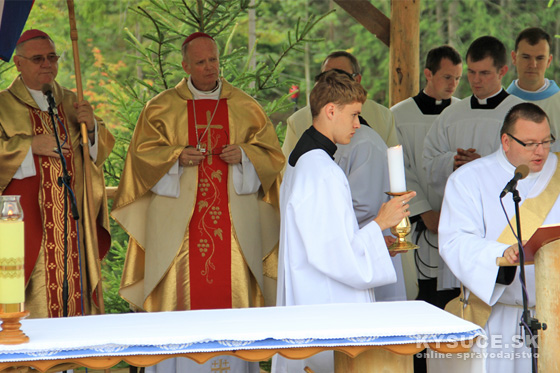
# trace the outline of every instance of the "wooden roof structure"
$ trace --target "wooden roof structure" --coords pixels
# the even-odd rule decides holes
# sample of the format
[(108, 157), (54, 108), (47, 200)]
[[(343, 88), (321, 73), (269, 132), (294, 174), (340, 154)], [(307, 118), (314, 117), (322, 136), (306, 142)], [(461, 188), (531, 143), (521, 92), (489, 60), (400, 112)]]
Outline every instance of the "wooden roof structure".
[(391, 13), (389, 18), (380, 11), (368, 0), (333, 0), (337, 4), (354, 18), (381, 41), (389, 47), (390, 59), (389, 100), (390, 106), (417, 94), (419, 90), (419, 34), (420, 0), (391, 0)]

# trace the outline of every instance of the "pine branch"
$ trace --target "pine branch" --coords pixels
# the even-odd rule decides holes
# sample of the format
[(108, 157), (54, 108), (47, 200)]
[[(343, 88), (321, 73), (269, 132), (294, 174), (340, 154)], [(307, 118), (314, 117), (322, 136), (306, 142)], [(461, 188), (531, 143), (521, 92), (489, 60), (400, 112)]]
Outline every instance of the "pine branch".
[(279, 58), (275, 61), (270, 71), (267, 75), (264, 80), (257, 85), (259, 91), (260, 90), (271, 89), (271, 86), (267, 86), (267, 84), (274, 74), (274, 73), (278, 68), (283, 59), (288, 55), (291, 50), (297, 50), (297, 47), (301, 44), (308, 41), (307, 36), (316, 25), (326, 17), (335, 11), (334, 9), (317, 18), (313, 16), (306, 22), (303, 28), (300, 33), (300, 24), (301, 18), (298, 18), (296, 25), (296, 32), (295, 39), (292, 43), (291, 31), (288, 31), (288, 46), (283, 48), (283, 51)]
[(169, 87), (165, 78), (166, 75), (163, 68), (162, 50), (164, 42), (164, 37), (160, 29), (157, 21), (145, 10), (141, 6), (137, 7), (151, 20), (155, 27), (158, 35), (158, 39), (157, 43), (158, 47), (158, 51), (156, 54), (158, 62), (159, 70), (158, 72), (165, 89), (168, 89)]

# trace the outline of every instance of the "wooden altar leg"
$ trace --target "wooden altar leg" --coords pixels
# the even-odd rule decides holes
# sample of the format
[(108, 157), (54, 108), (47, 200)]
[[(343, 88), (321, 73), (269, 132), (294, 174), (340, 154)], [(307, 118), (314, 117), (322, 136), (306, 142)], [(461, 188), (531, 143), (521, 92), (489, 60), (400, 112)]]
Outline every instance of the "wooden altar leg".
[(391, 373), (395, 372), (404, 373), (413, 373), (413, 355), (401, 355), (382, 349), (374, 349), (363, 352), (354, 358), (351, 357), (342, 352), (334, 351), (335, 373)]
[(538, 369), (542, 372), (560, 372), (560, 354), (556, 351), (560, 345), (560, 303), (559, 299), (560, 289), (560, 240), (546, 245), (540, 248), (537, 252), (535, 258), (536, 302), (536, 318), (542, 323), (547, 323), (547, 330), (539, 330), (538, 348), (539, 346)]

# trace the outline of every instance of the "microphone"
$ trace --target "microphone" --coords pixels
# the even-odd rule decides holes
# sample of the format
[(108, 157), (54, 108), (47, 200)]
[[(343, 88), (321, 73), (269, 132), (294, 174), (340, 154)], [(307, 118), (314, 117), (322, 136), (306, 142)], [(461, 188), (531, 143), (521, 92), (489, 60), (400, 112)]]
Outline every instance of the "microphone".
[(50, 84), (46, 83), (42, 85), (42, 89), (41, 89), (44, 95), (46, 96), (49, 107), (57, 116), (58, 114), (58, 110), (57, 112), (56, 104), (54, 98), (52, 94), (52, 87)]
[(500, 198), (502, 198), (507, 194), (515, 189), (519, 180), (523, 179), (528, 175), (530, 171), (528, 166), (523, 164), (521, 165), (520, 165), (515, 169), (515, 173), (513, 178), (509, 181), (503, 190), (500, 195)]

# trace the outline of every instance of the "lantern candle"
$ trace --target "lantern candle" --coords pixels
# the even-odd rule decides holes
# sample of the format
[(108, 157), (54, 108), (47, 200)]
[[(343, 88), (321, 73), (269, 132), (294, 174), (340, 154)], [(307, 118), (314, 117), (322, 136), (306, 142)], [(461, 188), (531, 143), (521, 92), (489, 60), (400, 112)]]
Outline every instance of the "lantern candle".
[(403, 150), (402, 145), (398, 145), (393, 147), (388, 148), (387, 152), (390, 184), (390, 192), (395, 193), (399, 193), (406, 192), (405, 170), (404, 167)]
[(0, 300), (0, 304), (7, 305), (19, 304), (24, 302), (25, 298), (24, 263), (24, 230), (23, 213), (19, 201), (19, 196), (0, 196)]

